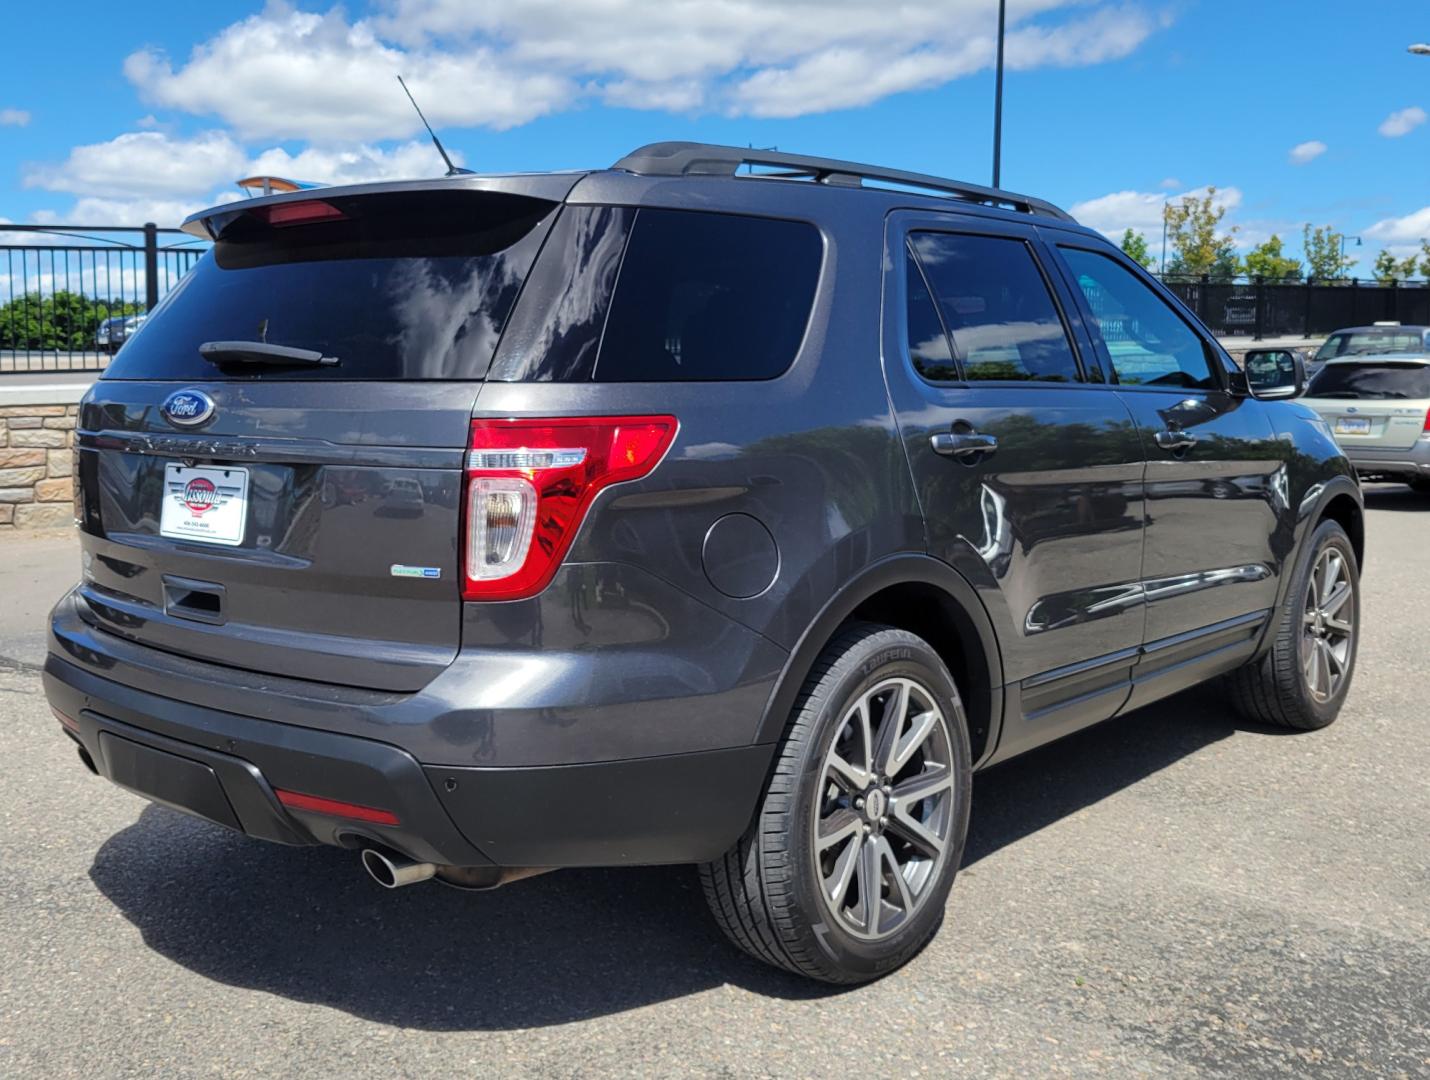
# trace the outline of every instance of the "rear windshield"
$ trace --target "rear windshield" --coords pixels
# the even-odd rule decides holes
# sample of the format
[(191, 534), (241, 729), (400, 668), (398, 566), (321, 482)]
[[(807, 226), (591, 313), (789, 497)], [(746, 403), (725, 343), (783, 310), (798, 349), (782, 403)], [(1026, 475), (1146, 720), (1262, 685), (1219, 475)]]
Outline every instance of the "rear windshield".
[[(462, 191), (424, 192), (314, 200), (308, 221), (302, 211), (288, 211), (291, 219), (270, 224), (261, 211), (236, 211), (213, 246), (123, 348), (104, 374), (105, 379), (209, 380), (226, 378), (372, 380), (483, 379), (507, 317), (558, 206), (552, 202), (502, 193)], [(200, 356), (200, 345), (217, 341), (256, 342), (318, 352), (339, 362), (322, 366), (272, 366), (229, 361), (216, 365)]]
[(1430, 399), (1430, 365), (1421, 364), (1371, 363), (1328, 364), (1309, 382), (1307, 396), (1318, 397), (1374, 398), (1389, 399)]
[(1426, 347), (1421, 332), (1399, 329), (1346, 331), (1332, 334), (1315, 354), (1315, 359), (1321, 361), (1343, 356), (1366, 355), (1381, 355), (1393, 353), (1418, 353)]

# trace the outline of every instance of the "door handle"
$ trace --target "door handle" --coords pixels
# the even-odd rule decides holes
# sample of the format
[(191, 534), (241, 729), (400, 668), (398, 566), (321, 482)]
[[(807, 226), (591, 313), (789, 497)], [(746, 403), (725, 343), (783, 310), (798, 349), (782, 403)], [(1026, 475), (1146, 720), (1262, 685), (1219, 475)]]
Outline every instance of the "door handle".
[(1184, 451), (1194, 446), (1198, 441), (1196, 436), (1177, 428), (1169, 428), (1155, 433), (1154, 439), (1159, 448), (1165, 451), (1176, 452)]
[(996, 437), (974, 432), (959, 433), (951, 432), (935, 433), (930, 438), (931, 447), (938, 454), (955, 457), (961, 460), (970, 458), (976, 455), (990, 455), (996, 451), (998, 444)]

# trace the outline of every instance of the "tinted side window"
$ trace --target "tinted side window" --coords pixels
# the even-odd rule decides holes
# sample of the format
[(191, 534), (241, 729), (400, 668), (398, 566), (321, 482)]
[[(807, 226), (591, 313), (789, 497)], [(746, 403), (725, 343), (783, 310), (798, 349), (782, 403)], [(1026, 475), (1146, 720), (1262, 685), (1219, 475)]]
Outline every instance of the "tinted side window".
[(1077, 280), (1098, 326), (1120, 384), (1210, 389), (1216, 387), (1201, 338), (1154, 291), (1114, 260), (1098, 253), (1072, 248), (1060, 249)]
[(911, 360), (915, 368), (925, 379), (936, 382), (957, 381), (958, 375), (949, 346), (946, 334), (916, 259), (910, 249), (906, 258), (906, 297), (908, 348)]
[(597, 361), (594, 379), (605, 382), (769, 379), (781, 374), (792, 362), (802, 340), (816, 290), (822, 254), (822, 239), (816, 227), (805, 223), (711, 213), (643, 209), (638, 212), (627, 246)]
[(910, 239), (929, 282), (967, 380), (1008, 380), (1072, 382), (1079, 378), (1076, 360), (1064, 326), (1045, 281), (1026, 243), (1018, 239), (935, 233), (913, 233)]

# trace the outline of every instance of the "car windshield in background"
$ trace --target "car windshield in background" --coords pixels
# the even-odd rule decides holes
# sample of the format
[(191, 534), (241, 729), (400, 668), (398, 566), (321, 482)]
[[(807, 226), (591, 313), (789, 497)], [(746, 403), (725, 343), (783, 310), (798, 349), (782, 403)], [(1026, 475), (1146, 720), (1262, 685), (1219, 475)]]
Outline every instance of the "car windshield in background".
[[(103, 376), (107, 379), (212, 380), (218, 378), (377, 380), (483, 379), (507, 317), (558, 206), (523, 196), (473, 191), (425, 192), (419, 194), (370, 195), (274, 204), (233, 212), (213, 248), (165, 299)], [(338, 362), (323, 366), (241, 363), (241, 350), (229, 350), (233, 361), (210, 363), (199, 348), (211, 342), (256, 344), (317, 352)]]
[(1346, 356), (1381, 355), (1396, 353), (1418, 353), (1426, 348), (1421, 332), (1389, 329), (1342, 332), (1332, 334), (1316, 353), (1314, 359), (1320, 361)]
[(1311, 381), (1307, 390), (1308, 397), (1334, 397), (1380, 399), (1430, 399), (1430, 365), (1413, 363), (1345, 363), (1327, 365)]

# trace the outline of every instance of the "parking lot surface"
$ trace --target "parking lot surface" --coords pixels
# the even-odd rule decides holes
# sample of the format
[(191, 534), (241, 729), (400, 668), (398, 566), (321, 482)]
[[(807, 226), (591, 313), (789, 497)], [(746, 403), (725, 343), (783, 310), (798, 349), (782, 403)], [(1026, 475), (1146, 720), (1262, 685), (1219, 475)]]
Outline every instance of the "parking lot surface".
[(367, 879), (350, 853), (266, 845), (146, 803), (86, 773), (40, 694), (44, 611), (78, 574), (72, 536), (0, 543), (0, 1076), (413, 1076), (437, 1074), (734, 1076), (909, 1075), (1428, 1076), (1430, 1063), (1430, 500), (1390, 484), (1370, 488), (1360, 666), (1342, 719), (1324, 733), (1286, 734), (1239, 724), (1211, 691), (1196, 691), (1035, 752), (976, 778), (970, 845), (939, 938), (908, 967), (872, 986), (834, 991), (769, 971), (725, 944), (709, 921), (689, 867), (561, 872), (474, 896), (430, 884), (388, 893)]

